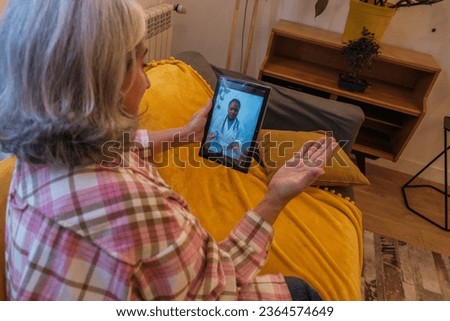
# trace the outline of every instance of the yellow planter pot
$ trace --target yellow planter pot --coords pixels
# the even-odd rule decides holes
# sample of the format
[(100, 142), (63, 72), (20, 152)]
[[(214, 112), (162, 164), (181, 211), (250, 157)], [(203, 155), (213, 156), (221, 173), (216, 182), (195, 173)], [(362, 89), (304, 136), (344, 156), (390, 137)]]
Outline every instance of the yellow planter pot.
[(362, 28), (365, 26), (369, 31), (375, 34), (375, 40), (380, 41), (385, 31), (396, 11), (396, 9), (378, 6), (356, 0), (350, 0), (350, 8), (344, 32), (342, 38), (343, 42), (359, 38), (361, 35)]

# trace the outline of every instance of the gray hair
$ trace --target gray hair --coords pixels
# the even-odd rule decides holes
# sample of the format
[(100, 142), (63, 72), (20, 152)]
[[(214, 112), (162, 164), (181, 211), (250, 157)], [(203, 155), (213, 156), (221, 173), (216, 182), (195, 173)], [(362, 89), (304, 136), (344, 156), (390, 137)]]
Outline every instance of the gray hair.
[(127, 59), (135, 63), (136, 51), (144, 36), (145, 24), (141, 7), (133, 0), (56, 0), (49, 1), (32, 0), (10, 0), (0, 24), (0, 149), (14, 154), (20, 159), (28, 162), (76, 165), (100, 160), (102, 145), (108, 141), (120, 141), (124, 132), (134, 133), (138, 123), (137, 116), (127, 113), (123, 105), (123, 96), (121, 89), (127, 70)]

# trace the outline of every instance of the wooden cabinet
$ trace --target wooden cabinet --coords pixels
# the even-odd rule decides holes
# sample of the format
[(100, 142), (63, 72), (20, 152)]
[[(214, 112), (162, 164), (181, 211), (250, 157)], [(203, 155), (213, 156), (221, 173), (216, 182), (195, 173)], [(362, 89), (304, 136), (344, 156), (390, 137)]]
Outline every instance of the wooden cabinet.
[(262, 80), (303, 91), (326, 98), (350, 103), (360, 106), (365, 114), (365, 120), (359, 133), (353, 149), (356, 155), (373, 158), (384, 158), (396, 162), (407, 143), (423, 118), (426, 111), (426, 101), (441, 69), (432, 56), (393, 46), (381, 44), (381, 51), (372, 66), (371, 70), (361, 74), (371, 86), (362, 93), (351, 92), (338, 88), (338, 74), (346, 69), (346, 63), (340, 52), (342, 47), (341, 34), (282, 20), (273, 27), (265, 59), (261, 67), (259, 77)]

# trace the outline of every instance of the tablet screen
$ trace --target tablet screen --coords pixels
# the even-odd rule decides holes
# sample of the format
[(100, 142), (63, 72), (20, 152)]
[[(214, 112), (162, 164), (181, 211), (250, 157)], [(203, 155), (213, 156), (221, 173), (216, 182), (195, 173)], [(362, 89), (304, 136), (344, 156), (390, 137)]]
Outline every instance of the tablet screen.
[(200, 156), (240, 171), (246, 173), (250, 167), (256, 145), (256, 139), (264, 117), (270, 92), (270, 87), (233, 78), (221, 76), (218, 80), (213, 100), (213, 106), (208, 118), (200, 152)]

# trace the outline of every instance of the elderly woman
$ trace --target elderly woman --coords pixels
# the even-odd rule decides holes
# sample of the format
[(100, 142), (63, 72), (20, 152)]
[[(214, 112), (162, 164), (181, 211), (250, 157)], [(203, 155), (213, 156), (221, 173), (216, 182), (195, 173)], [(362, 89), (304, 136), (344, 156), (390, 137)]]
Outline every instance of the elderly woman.
[[(7, 291), (10, 300), (210, 300), (261, 299), (265, 300), (316, 299), (321, 298), (309, 286), (300, 280), (279, 275), (256, 276), (264, 264), (273, 234), (272, 226), (282, 208), (323, 172), (323, 165), (337, 145), (332, 139), (324, 139), (303, 147), (287, 166), (281, 168), (271, 181), (267, 194), (255, 208), (247, 212), (226, 239), (219, 243), (213, 240), (189, 211), (187, 204), (162, 179), (155, 168), (143, 158), (138, 146), (145, 146), (148, 152), (159, 153), (175, 135), (191, 138), (185, 142), (201, 139), (206, 117), (211, 104), (207, 103), (185, 127), (158, 132), (138, 130), (138, 107), (143, 94), (150, 85), (143, 68), (146, 49), (142, 42), (145, 26), (141, 8), (132, 0), (91, 0), (17, 1), (11, 0), (0, 24), (0, 148), (17, 156), (17, 161), (9, 196), (6, 223), (6, 241)], [(118, 156), (112, 163), (108, 153), (112, 142)], [(126, 144), (125, 135), (136, 139)]]

